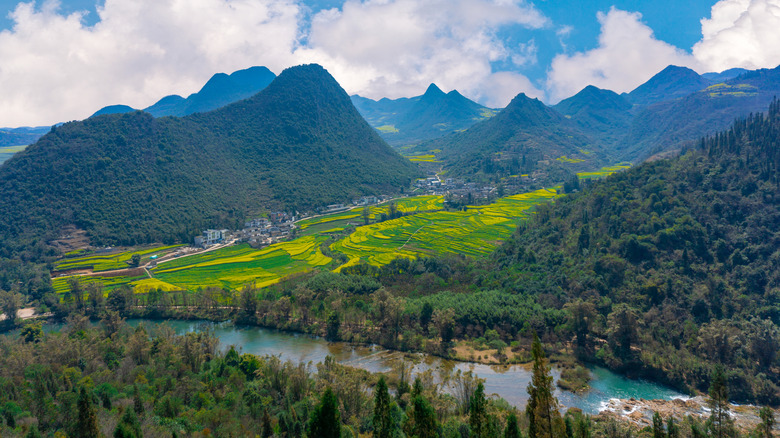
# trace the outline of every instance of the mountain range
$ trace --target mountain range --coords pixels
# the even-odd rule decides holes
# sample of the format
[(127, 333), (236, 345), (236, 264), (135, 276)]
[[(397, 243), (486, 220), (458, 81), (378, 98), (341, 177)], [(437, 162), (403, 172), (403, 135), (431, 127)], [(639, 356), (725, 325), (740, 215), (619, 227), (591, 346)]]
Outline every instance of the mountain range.
[(485, 107), (465, 97), (455, 90), (445, 93), (434, 84), (431, 84), (423, 95), (408, 98), (390, 99), (384, 98), (377, 101), (356, 95), (351, 96), (352, 102), (369, 124), (377, 129), (382, 137), (391, 145), (397, 147), (413, 145), (454, 132), (464, 130), (478, 122), (492, 117), (497, 111)]
[(234, 227), (250, 215), (269, 209), (304, 210), (366, 194), (376, 194), (406, 187), (417, 173), (415, 166), (395, 153), (361, 117), (339, 84), (321, 66), (311, 65), (288, 68), (259, 94), (213, 111), (178, 117), (155, 118), (144, 112), (101, 115), (59, 126), (0, 167), (0, 235), (5, 246), (41, 238), (53, 239), (62, 228), (71, 225), (86, 231), (94, 244), (129, 244), (158, 241), (188, 241), (206, 227)]
[[(222, 73), (215, 74), (209, 80), (199, 91), (190, 95), (186, 98), (178, 95), (169, 95), (143, 110), (155, 117), (172, 116), (180, 117), (199, 112), (207, 112), (252, 96), (262, 90), (272, 82), (276, 75), (265, 67), (253, 67), (236, 71), (229, 75)], [(112, 105), (102, 108), (91, 116), (131, 112), (136, 110), (126, 105)]]

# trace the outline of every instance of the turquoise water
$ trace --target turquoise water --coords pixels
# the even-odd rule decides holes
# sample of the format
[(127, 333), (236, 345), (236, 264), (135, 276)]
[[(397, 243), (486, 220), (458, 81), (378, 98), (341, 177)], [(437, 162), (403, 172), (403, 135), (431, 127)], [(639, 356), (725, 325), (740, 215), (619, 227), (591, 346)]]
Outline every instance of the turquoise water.
[[(301, 334), (282, 332), (255, 327), (236, 327), (232, 325), (207, 322), (127, 320), (132, 327), (142, 323), (151, 331), (161, 324), (167, 324), (179, 334), (199, 330), (212, 330), (219, 339), (223, 349), (233, 345), (243, 353), (259, 355), (279, 355), (281, 359), (315, 364), (323, 361), (330, 354), (340, 363), (374, 372), (388, 372), (401, 361), (413, 363), (412, 374), (432, 370), (435, 376), (449, 374), (456, 370), (471, 371), (485, 381), (486, 393), (500, 396), (512, 404), (521, 407), (526, 404), (528, 396), (526, 389), (531, 380), (531, 371), (525, 366), (494, 366), (451, 361), (423, 354), (406, 354), (372, 346), (354, 346), (343, 343), (329, 343), (323, 339)], [(676, 391), (648, 381), (628, 379), (601, 367), (591, 367), (590, 391), (582, 393), (572, 393), (556, 389), (555, 395), (563, 406), (581, 408), (585, 413), (596, 414), (611, 398), (660, 399), (670, 399), (684, 395)], [(558, 378), (559, 372), (553, 368), (553, 378)]]

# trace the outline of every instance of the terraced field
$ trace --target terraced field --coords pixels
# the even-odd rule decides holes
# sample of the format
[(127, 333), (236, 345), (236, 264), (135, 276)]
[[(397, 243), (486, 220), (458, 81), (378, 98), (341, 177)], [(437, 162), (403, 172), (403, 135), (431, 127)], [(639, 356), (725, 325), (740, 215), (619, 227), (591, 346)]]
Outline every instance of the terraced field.
[(156, 255), (160, 256), (169, 253), (184, 245), (173, 245), (111, 254), (94, 254), (86, 256), (73, 258), (67, 258), (55, 264), (55, 271), (62, 271), (78, 269), (90, 269), (96, 272), (129, 268), (129, 262), (134, 254), (139, 254), (141, 257), (141, 265), (146, 264), (151, 256)]
[[(330, 245), (330, 250), (345, 254), (349, 261), (336, 269), (362, 262), (378, 265), (386, 264), (398, 257), (414, 258), (427, 255), (450, 253), (478, 256), (489, 254), (513, 232), (519, 220), (528, 217), (533, 206), (549, 201), (557, 195), (555, 189), (545, 189), (507, 197), (487, 206), (471, 206), (465, 211), (443, 212), (444, 200), (442, 196), (422, 196), (395, 200), (398, 210), (409, 215), (400, 218), (358, 227), (348, 236)], [(320, 246), (330, 238), (328, 234), (347, 222), (362, 222), (362, 207), (348, 211), (309, 219), (298, 223), (300, 237), (290, 241), (278, 243), (259, 250), (243, 244), (165, 261), (151, 270), (153, 278), (149, 278), (143, 270), (133, 271), (131, 276), (116, 276), (100, 275), (79, 277), (83, 284), (101, 282), (106, 291), (121, 285), (132, 285), (138, 294), (157, 288), (166, 290), (185, 289), (194, 291), (201, 287), (215, 287), (237, 289), (247, 284), (254, 284), (258, 287), (268, 286), (291, 274), (325, 267), (334, 260), (320, 252)], [(56, 265), (58, 270), (86, 268), (91, 267), (96, 270), (107, 270), (128, 267), (126, 262), (136, 252), (146, 259), (151, 255), (175, 250), (173, 246), (102, 256), (87, 256), (63, 260)], [(67, 276), (53, 279), (56, 292), (63, 293), (69, 289)], [(386, 204), (370, 208), (372, 222), (389, 209)]]
[(602, 178), (623, 170), (625, 170), (631, 167), (631, 163), (624, 163), (626, 162), (610, 166), (604, 167), (598, 171), (588, 172), (580, 172), (576, 174), (580, 180), (589, 179), (593, 179)]
[(424, 213), (361, 227), (344, 239), (331, 245), (331, 250), (345, 254), (349, 257), (349, 261), (337, 269), (363, 262), (378, 266), (389, 262), (395, 258), (402, 257), (412, 258), (427, 255), (447, 253), (455, 253), (473, 256), (485, 255), (491, 252), (513, 232), (519, 220), (527, 217), (531, 208), (540, 203), (548, 201), (558, 195), (554, 189), (543, 189), (538, 191), (502, 198), (492, 205), (477, 207), (469, 207), (467, 211)]
[(159, 265), (152, 271), (155, 278), (165, 283), (180, 288), (193, 290), (199, 287), (214, 286), (235, 289), (251, 283), (261, 287), (275, 283), (285, 276), (329, 264), (332, 259), (322, 254), (319, 247), (328, 238), (324, 236), (306, 236), (294, 240), (275, 244), (260, 250), (251, 248), (248, 244), (236, 245), (213, 251), (173, 260)]

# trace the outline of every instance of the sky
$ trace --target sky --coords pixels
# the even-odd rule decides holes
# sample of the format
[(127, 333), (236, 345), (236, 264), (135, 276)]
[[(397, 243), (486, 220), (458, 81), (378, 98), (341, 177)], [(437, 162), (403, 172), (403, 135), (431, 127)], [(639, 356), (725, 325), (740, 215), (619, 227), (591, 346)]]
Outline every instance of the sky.
[(431, 82), (446, 91), (454, 89), (487, 106), (501, 108), (520, 92), (552, 105), (589, 85), (628, 93), (670, 64), (686, 66), (702, 73), (733, 68), (772, 68), (780, 64), (780, 0), (579, 0), (98, 0), (36, 1), (0, 0), (0, 91), (0, 127), (39, 126), (85, 118), (106, 105), (121, 104), (143, 109), (170, 93), (185, 96), (197, 91), (214, 74), (264, 65), (277, 74), (291, 66), (314, 62), (323, 65), (349, 93), (376, 99), (406, 97), (422, 94)]

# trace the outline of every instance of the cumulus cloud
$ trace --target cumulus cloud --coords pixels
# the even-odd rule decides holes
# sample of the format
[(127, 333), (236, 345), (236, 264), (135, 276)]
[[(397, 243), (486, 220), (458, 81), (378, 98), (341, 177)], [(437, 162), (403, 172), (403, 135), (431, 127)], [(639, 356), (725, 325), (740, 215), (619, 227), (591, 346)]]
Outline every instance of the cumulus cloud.
[(738, 67), (750, 69), (776, 67), (780, 62), (780, 0), (721, 0), (711, 8), (711, 17), (701, 20), (702, 28), (702, 40), (693, 47), (693, 56), (711, 71), (721, 71), (729, 68)]
[(0, 126), (38, 125), (83, 118), (105, 105), (120, 103), (143, 109), (168, 93), (186, 95), (197, 90), (212, 74), (263, 65), (278, 73), (286, 67), (307, 62), (323, 63), (350, 93), (362, 93), (372, 97), (410, 96), (423, 91), (430, 82), (500, 106), (520, 91), (536, 92), (528, 80), (520, 75), (495, 74), (490, 64), (496, 61), (530, 62), (536, 46), (532, 43), (507, 48), (493, 32), (506, 25), (537, 29), (548, 25), (548, 19), (524, 0), (347, 0), (342, 7), (312, 14), (302, 0), (107, 0), (97, 9), (99, 18), (93, 26), (85, 24), (83, 13), (61, 14), (57, 0), (41, 3), (20, 3), (11, 13), (13, 28), (0, 32), (0, 94)]
[(491, 63), (502, 59), (524, 64), (535, 57), (534, 42), (512, 48), (506, 47), (494, 33), (497, 28), (513, 25), (539, 29), (548, 24), (548, 20), (532, 6), (523, 2), (500, 0), (348, 0), (340, 9), (324, 10), (313, 17), (307, 48), (299, 49), (299, 54), (324, 65), (351, 92), (374, 98), (410, 96), (423, 92), (429, 83), (434, 82), (444, 89), (457, 89), (468, 96), (503, 107), (516, 93), (535, 89), (517, 87), (530, 85), (530, 81), (518, 74), (514, 74), (515, 80), (506, 80), (506, 75), (494, 73)]
[(652, 29), (641, 22), (641, 13), (624, 11), (612, 7), (608, 13), (598, 13), (597, 17), (601, 26), (597, 47), (591, 50), (570, 55), (560, 54), (553, 59), (547, 78), (547, 85), (550, 101), (555, 102), (572, 95), (589, 84), (619, 92), (630, 91), (670, 64), (697, 67), (696, 62), (689, 54), (678, 48), (655, 38)]

